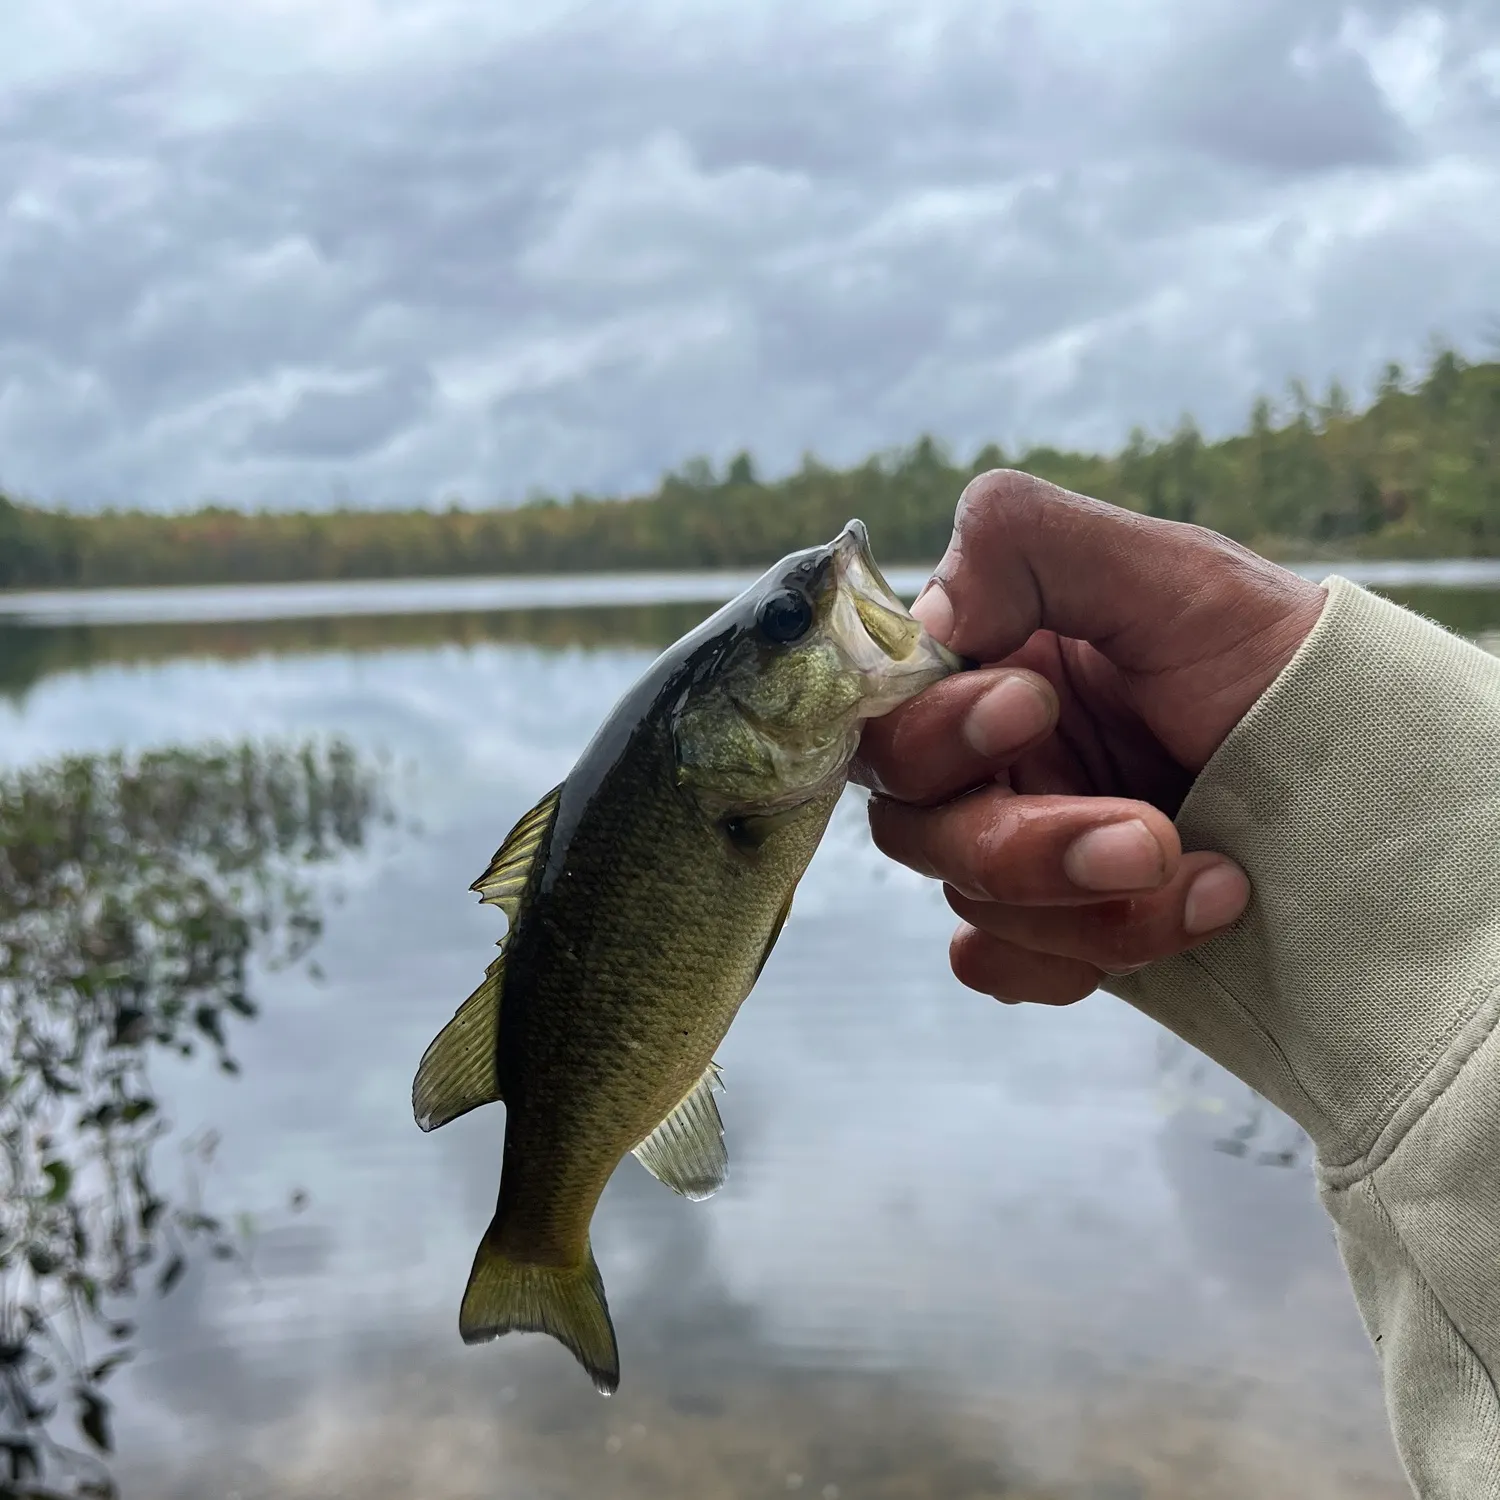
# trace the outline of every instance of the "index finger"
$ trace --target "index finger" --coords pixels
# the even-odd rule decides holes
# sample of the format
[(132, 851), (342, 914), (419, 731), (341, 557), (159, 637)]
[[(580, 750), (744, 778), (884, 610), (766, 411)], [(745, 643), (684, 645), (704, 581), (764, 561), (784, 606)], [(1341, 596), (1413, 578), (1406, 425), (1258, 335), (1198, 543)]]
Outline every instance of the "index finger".
[(850, 776), (854, 781), (903, 802), (925, 804), (940, 801), (994, 779), (1018, 756), (1047, 737), (1058, 722), (1059, 703), (1053, 686), (1040, 674), (1015, 667), (972, 670), (939, 682), (888, 715), (867, 722)]

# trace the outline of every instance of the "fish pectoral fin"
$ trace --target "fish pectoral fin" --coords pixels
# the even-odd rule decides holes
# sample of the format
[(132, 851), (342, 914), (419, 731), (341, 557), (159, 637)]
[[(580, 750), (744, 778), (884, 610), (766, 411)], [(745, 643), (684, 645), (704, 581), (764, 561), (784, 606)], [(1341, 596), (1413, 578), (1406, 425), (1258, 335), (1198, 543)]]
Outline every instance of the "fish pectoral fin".
[(780, 936), (789, 915), (796, 888), (789, 894), (771, 929), (767, 943), (757, 966), (753, 983), (757, 982)]
[(486, 977), (424, 1052), (413, 1084), (413, 1113), (422, 1131), (431, 1131), (473, 1109), (502, 1099), (498, 1079), (497, 1047), (504, 963), (503, 953), (488, 966)]
[(696, 1085), (651, 1133), (633, 1149), (633, 1154), (652, 1175), (675, 1191), (695, 1201), (710, 1197), (726, 1180), (728, 1165), (722, 1122), (712, 1092), (721, 1085), (718, 1065), (712, 1062)]
[(590, 1247), (579, 1265), (537, 1265), (510, 1259), (495, 1244), (495, 1226), (493, 1222), (476, 1255), (460, 1311), (460, 1334), (466, 1344), (487, 1341), (510, 1331), (545, 1332), (563, 1344), (586, 1370), (601, 1394), (612, 1395), (619, 1383), (618, 1349), (602, 1281)]
[(480, 893), (482, 901), (500, 906), (512, 922), (535, 860), (555, 818), (562, 788), (560, 783), (518, 821), (494, 856), (487, 870), (469, 889)]
[(780, 828), (803, 816), (805, 809), (800, 805), (767, 813), (743, 813), (731, 815), (723, 821), (724, 830), (731, 843), (744, 852), (755, 852)]

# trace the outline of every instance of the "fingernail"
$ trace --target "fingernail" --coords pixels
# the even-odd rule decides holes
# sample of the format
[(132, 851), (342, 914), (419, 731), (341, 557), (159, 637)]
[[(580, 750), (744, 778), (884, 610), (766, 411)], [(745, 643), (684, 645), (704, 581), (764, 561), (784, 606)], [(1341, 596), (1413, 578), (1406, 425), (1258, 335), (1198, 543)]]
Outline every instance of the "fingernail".
[(1186, 932), (1194, 935), (1208, 932), (1232, 923), (1242, 914), (1248, 904), (1250, 893), (1249, 881), (1240, 869), (1227, 863), (1213, 866), (1199, 874), (1189, 887), (1184, 908), (1183, 925)]
[(940, 644), (947, 644), (954, 628), (954, 614), (951, 601), (941, 584), (933, 580), (912, 606), (911, 613), (924, 627), (929, 635)]
[(1114, 891), (1148, 888), (1158, 883), (1165, 867), (1162, 848), (1142, 821), (1134, 819), (1090, 830), (1074, 841), (1064, 854), (1063, 867), (1068, 878), (1083, 890)]
[(974, 703), (963, 723), (961, 732), (966, 742), (982, 757), (989, 758), (1017, 748), (1041, 734), (1050, 726), (1053, 715), (1053, 704), (1048, 694), (1031, 678), (1017, 675), (1006, 677), (988, 690)]

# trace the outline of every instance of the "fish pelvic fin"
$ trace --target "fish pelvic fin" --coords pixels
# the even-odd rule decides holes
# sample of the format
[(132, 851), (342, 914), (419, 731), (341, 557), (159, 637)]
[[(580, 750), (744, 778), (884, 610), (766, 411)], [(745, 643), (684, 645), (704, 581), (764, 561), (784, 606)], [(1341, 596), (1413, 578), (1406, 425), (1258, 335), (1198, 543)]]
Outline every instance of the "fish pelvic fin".
[(718, 1064), (711, 1063), (701, 1078), (656, 1128), (633, 1149), (633, 1153), (653, 1176), (680, 1194), (694, 1201), (708, 1198), (721, 1187), (727, 1177), (728, 1163), (722, 1121), (712, 1093), (721, 1085)]
[(513, 1260), (498, 1249), (493, 1222), (478, 1250), (460, 1310), (460, 1332), (465, 1344), (481, 1343), (513, 1331), (547, 1333), (564, 1345), (586, 1370), (600, 1394), (613, 1395), (619, 1384), (618, 1348), (602, 1281), (591, 1248), (586, 1246), (583, 1262), (573, 1266), (542, 1265)]
[(413, 1085), (412, 1103), (415, 1120), (423, 1131), (431, 1131), (477, 1107), (502, 1099), (498, 1078), (497, 1046), (504, 963), (503, 953), (488, 966), (486, 977), (430, 1045), (421, 1060)]

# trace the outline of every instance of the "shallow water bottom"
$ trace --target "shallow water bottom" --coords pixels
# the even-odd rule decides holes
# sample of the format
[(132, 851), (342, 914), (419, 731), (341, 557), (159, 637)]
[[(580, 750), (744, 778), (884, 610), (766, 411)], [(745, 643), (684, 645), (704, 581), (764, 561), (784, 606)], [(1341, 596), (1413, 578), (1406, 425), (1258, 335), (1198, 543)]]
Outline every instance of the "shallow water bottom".
[[(1186, 1373), (1175, 1379), (1157, 1373), (1079, 1380), (1066, 1394), (971, 1390), (942, 1400), (892, 1374), (790, 1369), (716, 1380), (711, 1387), (690, 1379), (636, 1386), (608, 1402), (572, 1399), (572, 1374), (538, 1357), (524, 1382), (490, 1387), (456, 1364), (404, 1380), (393, 1369), (352, 1380), (314, 1424), (294, 1418), (258, 1435), (249, 1452), (213, 1455), (214, 1493), (230, 1500), (294, 1500), (354, 1496), (367, 1500), (578, 1500), (581, 1496), (631, 1500), (752, 1500), (792, 1494), (826, 1500), (1261, 1500), (1274, 1496), (1315, 1496), (1322, 1500), (1405, 1500), (1409, 1493), (1382, 1453), (1362, 1452), (1360, 1434), (1293, 1420), (1268, 1423), (1266, 1392), (1255, 1385)], [(130, 1490), (171, 1500), (202, 1500), (205, 1472), (196, 1465), (150, 1463), (133, 1475)]]

